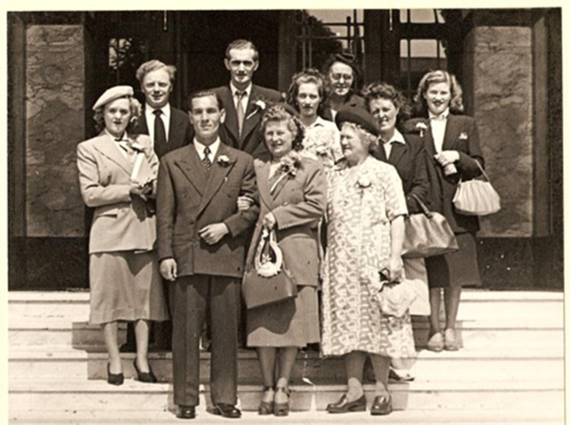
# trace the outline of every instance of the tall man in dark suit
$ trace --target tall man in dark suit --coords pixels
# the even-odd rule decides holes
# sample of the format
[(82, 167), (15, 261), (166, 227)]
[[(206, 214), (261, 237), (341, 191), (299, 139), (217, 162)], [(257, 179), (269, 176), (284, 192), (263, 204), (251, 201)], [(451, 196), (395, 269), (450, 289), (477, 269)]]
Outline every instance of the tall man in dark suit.
[(229, 418), (238, 418), (242, 414), (235, 406), (237, 399), (237, 354), (238, 320), (240, 304), (240, 283), (244, 270), (246, 237), (259, 212), (258, 206), (254, 205), (247, 211), (237, 211), (237, 196), (257, 197), (253, 157), (224, 144), (218, 134), (219, 128), (226, 115), (215, 92), (207, 91), (193, 94), (189, 100), (189, 117), (195, 131), (194, 143), (163, 156), (159, 170), (157, 196), (157, 224), (160, 270), (163, 277), (171, 283), (171, 307), (173, 319), (173, 353), (174, 403), (179, 406), (177, 414), (179, 418), (190, 419), (195, 417), (195, 406), (199, 404), (199, 342), (205, 316), (209, 316), (211, 339), (211, 396), (214, 406), (212, 412)]
[(212, 89), (221, 99), (226, 111), (226, 119), (220, 133), (224, 141), (229, 145), (250, 154), (255, 158), (268, 159), (269, 153), (264, 143), (259, 130), (261, 116), (268, 103), (276, 103), (282, 101), (282, 95), (277, 91), (259, 86), (252, 83), (252, 78), (259, 65), (259, 54), (254, 44), (247, 40), (235, 40), (227, 46), (224, 63), (230, 74), (230, 84)]
[[(169, 96), (172, 91), (175, 78), (176, 68), (154, 59), (141, 64), (136, 72), (136, 77), (140, 84), (141, 90), (145, 96), (144, 109), (134, 130), (136, 133), (149, 135), (155, 152), (159, 158), (171, 151), (186, 145), (192, 140), (193, 132), (186, 113), (169, 105)], [(154, 341), (159, 348), (170, 350), (171, 346), (171, 338), (172, 326), (170, 321), (154, 324)], [(133, 327), (130, 323), (127, 327), (127, 341), (121, 348), (121, 352), (136, 352), (136, 340)], [(164, 286), (166, 299), (168, 299), (168, 286)]]

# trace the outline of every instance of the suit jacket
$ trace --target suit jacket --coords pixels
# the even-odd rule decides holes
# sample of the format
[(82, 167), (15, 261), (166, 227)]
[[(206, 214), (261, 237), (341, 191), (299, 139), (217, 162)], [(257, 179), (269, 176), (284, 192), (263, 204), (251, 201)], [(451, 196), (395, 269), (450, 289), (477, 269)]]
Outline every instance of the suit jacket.
[(372, 150), (372, 155), (377, 159), (389, 163), (395, 167), (402, 181), (408, 210), (410, 214), (421, 212), (420, 206), (417, 202), (411, 195), (415, 195), (419, 197), (424, 204), (429, 204), (427, 197), (429, 186), (427, 170), (427, 164), (428, 158), (423, 141), (415, 134), (403, 134), (406, 144), (394, 143), (393, 142), (389, 159), (386, 158), (386, 154), (383, 146), (379, 145)]
[(225, 122), (220, 129), (220, 136), (225, 143), (234, 148), (250, 154), (255, 158), (266, 160), (270, 158), (269, 152), (266, 147), (260, 129), (260, 123), (263, 110), (254, 102), (261, 100), (266, 104), (282, 102), (283, 96), (277, 91), (255, 85), (253, 85), (246, 110), (242, 133), (240, 138), (239, 133), (237, 115), (232, 94), (229, 85), (212, 89), (218, 95), (222, 101), (226, 114)]
[[(188, 114), (178, 109), (171, 107), (171, 110), (169, 126), (169, 133), (167, 136), (167, 143), (163, 144), (159, 144), (155, 143), (154, 149), (158, 157), (161, 158), (164, 154), (188, 144), (193, 140), (194, 135), (193, 128), (190, 124)], [(134, 130), (136, 133), (148, 135), (149, 131), (145, 113), (142, 113)]]
[[(249, 229), (258, 217), (259, 207), (255, 204), (246, 212), (237, 212), (237, 196), (247, 195), (255, 199), (257, 191), (252, 156), (227, 146), (221, 143), (208, 176), (205, 171), (195, 147), (191, 144), (165, 155), (161, 160), (158, 177), (157, 200), (158, 259), (173, 258), (177, 261), (178, 276), (201, 274), (241, 278), (244, 270), (246, 237)], [(217, 244), (210, 246), (198, 236), (198, 231), (207, 225), (221, 222), (225, 223), (230, 231)], [(228, 157), (229, 163), (221, 164), (218, 159), (222, 156)]]
[[(114, 140), (103, 131), (99, 136), (80, 143), (77, 147), (77, 162), (81, 195), (86, 205), (95, 208), (90, 234), (89, 253), (122, 251), (129, 250), (152, 250), (156, 241), (156, 227), (155, 218), (148, 213), (143, 200), (139, 196), (131, 197), (130, 193), (132, 166), (129, 160), (120, 152)], [(150, 139), (147, 135), (135, 135), (128, 138), (142, 146), (150, 174), (156, 176), (158, 169), (158, 158), (151, 148)]]
[[(365, 108), (365, 103), (363, 98), (355, 94), (351, 94), (351, 95), (344, 104), (343, 106), (347, 106)], [(324, 100), (321, 112), (321, 117), (327, 120), (334, 122), (334, 120), (332, 116), (332, 112), (327, 100)]]
[[(479, 143), (479, 138), (476, 123), (472, 117), (449, 114), (447, 121), (442, 150), (455, 150), (459, 152), (460, 158), (455, 164), (459, 173), (449, 176), (445, 176), (441, 167), (434, 158), (436, 154), (432, 132), (428, 120), (423, 118), (409, 120), (406, 124), (406, 128), (422, 139), (429, 159), (427, 168), (429, 184), (428, 198), (432, 209), (441, 213), (445, 216), (455, 233), (463, 233), (467, 232), (474, 233), (479, 230), (479, 222), (477, 217), (462, 215), (456, 212), (452, 201), (459, 179), (468, 180), (478, 177), (482, 173), (477, 165), (476, 160), (484, 167), (484, 162)], [(428, 129), (419, 132), (417, 125), (421, 122)]]
[(278, 244), (282, 251), (285, 265), (295, 278), (297, 284), (309, 286), (317, 286), (319, 269), (318, 226), (319, 221), (324, 215), (326, 208), (326, 190), (327, 184), (324, 172), (318, 161), (307, 158), (302, 158), (300, 167), (294, 177), (286, 177), (279, 182), (271, 194), (270, 189), (282, 174), (278, 172), (269, 180), (270, 162), (254, 160), (260, 199), (260, 212), (248, 254), (247, 267), (252, 266), (254, 262), (254, 257), (262, 230), (262, 220), (267, 213), (272, 212), (276, 219), (276, 227)]

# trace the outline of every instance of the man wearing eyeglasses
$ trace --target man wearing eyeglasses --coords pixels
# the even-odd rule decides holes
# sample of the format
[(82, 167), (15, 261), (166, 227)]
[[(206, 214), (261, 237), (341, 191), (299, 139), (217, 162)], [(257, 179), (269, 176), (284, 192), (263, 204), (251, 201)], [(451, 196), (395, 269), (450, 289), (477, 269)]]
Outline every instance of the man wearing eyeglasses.
[(269, 153), (263, 142), (262, 136), (259, 131), (259, 127), (261, 116), (268, 104), (282, 101), (282, 95), (277, 91), (253, 84), (252, 78), (259, 65), (259, 54), (257, 49), (251, 41), (239, 39), (230, 43), (227, 48), (224, 63), (230, 74), (230, 84), (212, 89), (221, 99), (226, 111), (226, 120), (220, 131), (222, 139), (235, 148), (248, 153), (255, 158), (269, 159)]

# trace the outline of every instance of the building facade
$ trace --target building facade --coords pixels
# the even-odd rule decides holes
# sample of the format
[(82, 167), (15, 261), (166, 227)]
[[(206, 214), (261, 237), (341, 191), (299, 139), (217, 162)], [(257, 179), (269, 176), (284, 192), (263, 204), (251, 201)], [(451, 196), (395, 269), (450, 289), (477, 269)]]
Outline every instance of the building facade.
[(400, 10), (363, 10), (360, 19), (345, 23), (349, 34), (339, 38), (322, 36), (323, 29), (303, 11), (286, 10), (262, 11), (51, 12), (13, 12), (8, 14), (8, 259), (10, 290), (88, 288), (87, 240), (91, 213), (83, 204), (79, 194), (75, 156), (76, 144), (95, 134), (90, 106), (104, 89), (115, 84), (130, 84), (139, 89), (133, 73), (141, 62), (155, 57), (178, 68), (172, 100), (174, 106), (183, 106), (186, 95), (193, 90), (225, 84), (229, 78), (222, 62), (227, 43), (236, 38), (252, 39), (261, 53), (261, 65), (254, 78), (259, 84), (285, 91), (293, 74), (308, 65), (318, 66), (321, 49), (348, 47), (361, 57), (365, 84), (380, 79), (404, 88), (417, 85), (417, 77), (435, 63), (408, 62), (405, 74), (401, 51), (402, 40), (435, 39), (445, 46), (445, 68), (457, 75), (463, 87), (467, 113), (476, 118), (489, 176), (502, 198), (502, 211), (483, 219), (479, 242), (480, 267), (485, 288), (558, 289), (563, 288), (562, 58), (561, 9), (475, 9), (439, 11), (445, 22), (418, 23), (402, 20)]

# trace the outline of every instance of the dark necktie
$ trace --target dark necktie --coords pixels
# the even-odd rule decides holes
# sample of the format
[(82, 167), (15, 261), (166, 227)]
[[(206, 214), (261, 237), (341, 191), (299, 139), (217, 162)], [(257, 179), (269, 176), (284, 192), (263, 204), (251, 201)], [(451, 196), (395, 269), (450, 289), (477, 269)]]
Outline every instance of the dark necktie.
[(202, 160), (202, 162), (206, 171), (209, 171), (211, 167), (212, 163), (212, 162), (209, 157), (209, 156), (211, 152), (209, 148), (210, 147), (205, 147), (204, 152), (203, 150), (204, 157)]
[(240, 137), (242, 132), (244, 122), (245, 112), (243, 106), (243, 97), (247, 94), (245, 93), (247, 92), (243, 91), (236, 90), (235, 94), (237, 98), (237, 108), (236, 108), (238, 123), (238, 129)]
[(154, 148), (155, 152), (161, 151), (164, 149), (167, 142), (166, 133), (164, 123), (161, 117), (162, 111), (159, 109), (153, 111), (155, 116), (154, 129)]

